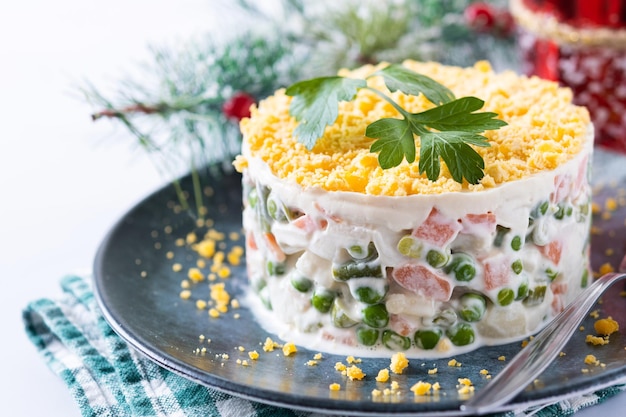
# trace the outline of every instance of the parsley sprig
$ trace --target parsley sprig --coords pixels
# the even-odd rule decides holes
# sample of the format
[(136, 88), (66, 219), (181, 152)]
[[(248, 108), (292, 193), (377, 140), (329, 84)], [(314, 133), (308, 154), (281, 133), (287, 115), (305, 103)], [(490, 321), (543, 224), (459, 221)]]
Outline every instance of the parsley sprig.
[(447, 87), (428, 77), (410, 70), (400, 65), (390, 65), (367, 77), (382, 76), (389, 92), (400, 91), (405, 94), (416, 96), (422, 94), (437, 107), (417, 113), (408, 112), (386, 94), (367, 85), (367, 79), (357, 79), (338, 76), (322, 77), (296, 83), (286, 90), (286, 94), (293, 97), (290, 107), (290, 113), (299, 123), (293, 135), (310, 150), (323, 135), (326, 127), (334, 124), (338, 116), (338, 102), (353, 100), (360, 89), (370, 90), (391, 104), (402, 118), (384, 118), (367, 125), (365, 135), (375, 140), (370, 147), (370, 152), (377, 152), (380, 166), (385, 169), (397, 166), (405, 159), (412, 164), (416, 157), (415, 135), (420, 139), (419, 173), (425, 173), (429, 180), (434, 181), (439, 177), (441, 168), (440, 159), (444, 161), (454, 180), (460, 183), (465, 179), (468, 183), (477, 184), (484, 176), (484, 159), (470, 146), (489, 147), (488, 139), (480, 134), (487, 130), (494, 130), (506, 125), (494, 112), (477, 112), (484, 106), (484, 101), (475, 97), (456, 98)]

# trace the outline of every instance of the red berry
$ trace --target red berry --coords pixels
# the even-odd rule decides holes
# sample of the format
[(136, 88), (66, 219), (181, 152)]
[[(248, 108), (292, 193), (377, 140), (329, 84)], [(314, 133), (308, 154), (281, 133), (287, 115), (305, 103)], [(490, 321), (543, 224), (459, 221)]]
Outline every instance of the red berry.
[(480, 32), (486, 32), (491, 30), (495, 23), (495, 11), (491, 5), (483, 2), (476, 2), (468, 5), (464, 12), (464, 17), (469, 27)]
[(248, 94), (241, 92), (237, 92), (229, 99), (223, 104), (222, 109), (223, 112), (226, 117), (238, 120), (245, 118), (250, 116), (250, 108), (255, 102), (254, 98)]
[(512, 35), (515, 29), (515, 21), (513, 17), (509, 11), (505, 9), (506, 10), (500, 10), (496, 18), (495, 25), (496, 33), (504, 37)]

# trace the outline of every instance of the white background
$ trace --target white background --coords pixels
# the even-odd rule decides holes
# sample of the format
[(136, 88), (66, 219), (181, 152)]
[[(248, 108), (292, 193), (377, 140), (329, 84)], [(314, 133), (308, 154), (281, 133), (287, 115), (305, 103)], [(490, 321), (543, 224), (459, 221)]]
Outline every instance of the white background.
[[(48, 369), (23, 330), (21, 311), (29, 302), (39, 298), (53, 298), (60, 295), (59, 280), (65, 274), (89, 271), (98, 245), (113, 223), (139, 200), (165, 183), (146, 156), (136, 148), (134, 138), (123, 129), (106, 121), (92, 122), (89, 115), (92, 110), (75, 92), (84, 79), (112, 92), (118, 79), (136, 69), (140, 62), (150, 61), (149, 45), (175, 44), (212, 31), (228, 30), (229, 23), (215, 11), (216, 0), (125, 0), (96, 1), (92, 0), (7, 0), (0, 3), (0, 276), (2, 288), (0, 292), (0, 359), (3, 371), (0, 377), (0, 396), (5, 415), (65, 417), (80, 416), (79, 410), (62, 381)], [(608, 417), (622, 415), (626, 407), (626, 393), (602, 406), (577, 414), (581, 417), (601, 413)]]

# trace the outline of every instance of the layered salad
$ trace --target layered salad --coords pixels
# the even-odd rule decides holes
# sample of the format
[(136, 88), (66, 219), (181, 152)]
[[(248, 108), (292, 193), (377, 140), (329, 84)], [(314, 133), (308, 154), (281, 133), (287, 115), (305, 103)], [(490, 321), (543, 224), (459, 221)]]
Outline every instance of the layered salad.
[[(445, 162), (434, 181), (418, 168), (421, 141), (416, 138), (417, 158), (383, 170), (366, 131), (367, 125), (382, 118), (399, 118), (397, 109), (369, 89), (360, 89), (353, 100), (339, 102), (337, 119), (310, 150), (293, 137), (298, 122), (289, 111), (292, 98), (281, 89), (252, 109), (251, 117), (242, 121), (243, 149), (234, 166), (243, 174), (244, 207), (242, 224), (246, 234), (246, 258), (252, 304), (260, 324), (282, 338), (315, 350), (371, 356), (388, 356), (400, 350), (413, 357), (446, 357), (488, 345), (501, 344), (527, 337), (551, 320), (590, 282), (589, 255), (590, 202), (589, 167), (593, 145), (593, 129), (586, 109), (573, 105), (571, 92), (554, 83), (509, 72), (496, 73), (483, 61), (468, 69), (406, 60), (401, 66), (436, 80), (458, 96), (475, 96), (484, 101), (483, 110), (495, 113), (507, 125), (483, 132), (490, 145), (473, 147), (484, 161), (484, 176), (477, 181), (457, 180)], [(367, 84), (385, 92), (413, 114), (435, 106), (424, 97), (391, 90), (376, 73), (388, 63), (340, 72), (342, 76), (367, 79)]]

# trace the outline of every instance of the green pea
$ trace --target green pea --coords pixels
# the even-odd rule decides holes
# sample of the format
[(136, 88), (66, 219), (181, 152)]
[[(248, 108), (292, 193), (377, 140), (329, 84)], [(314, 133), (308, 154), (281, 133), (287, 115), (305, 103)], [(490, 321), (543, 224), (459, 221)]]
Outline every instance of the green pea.
[(474, 342), (475, 338), (475, 334), (472, 326), (466, 323), (461, 323), (447, 330), (446, 334), (452, 343), (456, 346), (465, 346), (470, 344)]
[(558, 277), (558, 271), (555, 271), (551, 268), (547, 268), (545, 271), (545, 273), (551, 283), (553, 281)]
[(587, 287), (588, 283), (589, 272), (587, 268), (585, 268), (582, 274), (581, 279), (581, 287), (583, 288)]
[(429, 265), (435, 268), (440, 268), (446, 265), (449, 259), (447, 255), (439, 251), (433, 249), (429, 250), (426, 256), (426, 259)]
[(364, 303), (369, 304), (375, 304), (381, 302), (385, 296), (387, 288), (385, 287), (383, 293), (374, 288), (367, 286), (358, 286), (354, 291), (354, 295), (357, 300)]
[(348, 252), (352, 258), (361, 260), (364, 259), (371, 260), (375, 259), (378, 255), (374, 242), (370, 242), (366, 248), (360, 245), (353, 245), (347, 248)]
[(366, 277), (383, 278), (383, 272), (381, 264), (378, 260), (368, 261), (351, 260), (343, 264), (333, 266), (333, 277), (339, 281), (346, 281), (353, 278), (364, 278)]
[(409, 349), (411, 345), (411, 338), (403, 336), (391, 330), (385, 330), (382, 334), (382, 343), (389, 349), (395, 351), (403, 351)]
[(459, 316), (464, 320), (468, 322), (476, 322), (481, 320), (484, 315), (486, 311), (486, 299), (482, 295), (474, 293), (466, 293), (461, 296), (460, 301), (460, 305)]
[(314, 308), (323, 313), (329, 312), (332, 307), (335, 296), (335, 293), (326, 289), (320, 288), (322, 289), (316, 289), (311, 299), (311, 302)]
[(257, 189), (255, 187), (251, 188), (248, 194), (248, 203), (251, 208), (255, 208), (257, 205), (259, 200), (258, 195)]
[(311, 289), (313, 285), (313, 281), (302, 275), (295, 272), (292, 276), (290, 281), (292, 285), (297, 291), (302, 292), (307, 292)]
[(266, 268), (269, 275), (274, 276), (279, 276), (284, 274), (286, 269), (286, 268), (285, 264), (280, 262), (268, 261), (266, 265)]
[(356, 329), (356, 334), (358, 342), (366, 346), (371, 346), (375, 345), (378, 339), (380, 332), (379, 330), (370, 328), (365, 326), (361, 326)]
[(515, 297), (515, 294), (513, 290), (509, 288), (504, 288), (499, 291), (497, 297), (498, 303), (502, 306), (506, 306), (510, 304), (514, 301)]
[(519, 260), (514, 261), (511, 266), (512, 270), (518, 275), (522, 272), (523, 268), (523, 266), (522, 261), (518, 259)]
[(527, 297), (523, 301), (525, 305), (530, 306), (534, 306), (542, 303), (544, 299), (547, 288), (544, 284), (543, 286), (538, 286), (530, 290)]
[(473, 257), (463, 253), (456, 253), (452, 255), (451, 262), (445, 267), (444, 271), (449, 274), (453, 273), (456, 279), (456, 280), (465, 282), (470, 281), (475, 277), (476, 273), (476, 269), (474, 265)]
[(254, 279), (252, 283), (252, 287), (257, 294), (260, 293), (261, 290), (267, 286), (267, 281), (263, 278), (256, 278), (258, 279)]
[(501, 247), (502, 244), (505, 236), (509, 233), (511, 229), (500, 225), (496, 225), (496, 235), (494, 239), (493, 246), (497, 247)]
[(529, 284), (527, 279), (525, 279), (520, 285), (517, 292), (516, 300), (522, 300), (526, 298), (529, 292)]
[(531, 212), (531, 217), (535, 219), (544, 215), (547, 213), (550, 205), (549, 201), (544, 201), (536, 206)]
[(331, 318), (333, 323), (336, 327), (343, 328), (348, 328), (353, 326), (358, 323), (352, 319), (346, 314), (345, 309), (341, 302), (339, 298), (335, 298), (332, 306), (331, 313)]
[(557, 220), (562, 220), (565, 216), (565, 206), (562, 204), (558, 204), (557, 206), (557, 210), (555, 211), (554, 216)]
[(573, 207), (571, 206), (567, 206), (566, 211), (566, 215), (567, 217), (571, 217), (573, 213)]
[(433, 324), (444, 327), (448, 327), (453, 325), (458, 321), (458, 317), (455, 311), (451, 308), (447, 308), (438, 313), (433, 320)]
[(362, 310), (363, 322), (364, 323), (373, 328), (380, 328), (384, 327), (388, 324), (389, 320), (389, 315), (384, 304), (381, 303), (367, 306)]
[(270, 197), (267, 201), (267, 210), (270, 217), (275, 220), (283, 223), (288, 221), (287, 210), (283, 205), (283, 204)]
[(429, 350), (434, 349), (437, 345), (442, 335), (442, 331), (438, 329), (425, 329), (416, 331), (414, 335), (414, 339), (416, 346), (422, 349)]
[(269, 287), (265, 286), (259, 292), (259, 297), (264, 305), (268, 310), (272, 310), (272, 306), (270, 296)]
[(401, 238), (397, 245), (397, 248), (400, 253), (405, 256), (416, 259), (421, 257), (423, 247), (421, 243), (417, 239), (410, 235), (406, 235)]
[(512, 238), (511, 243), (511, 247), (514, 251), (518, 251), (521, 249), (522, 245), (522, 240), (520, 236), (516, 236)]

